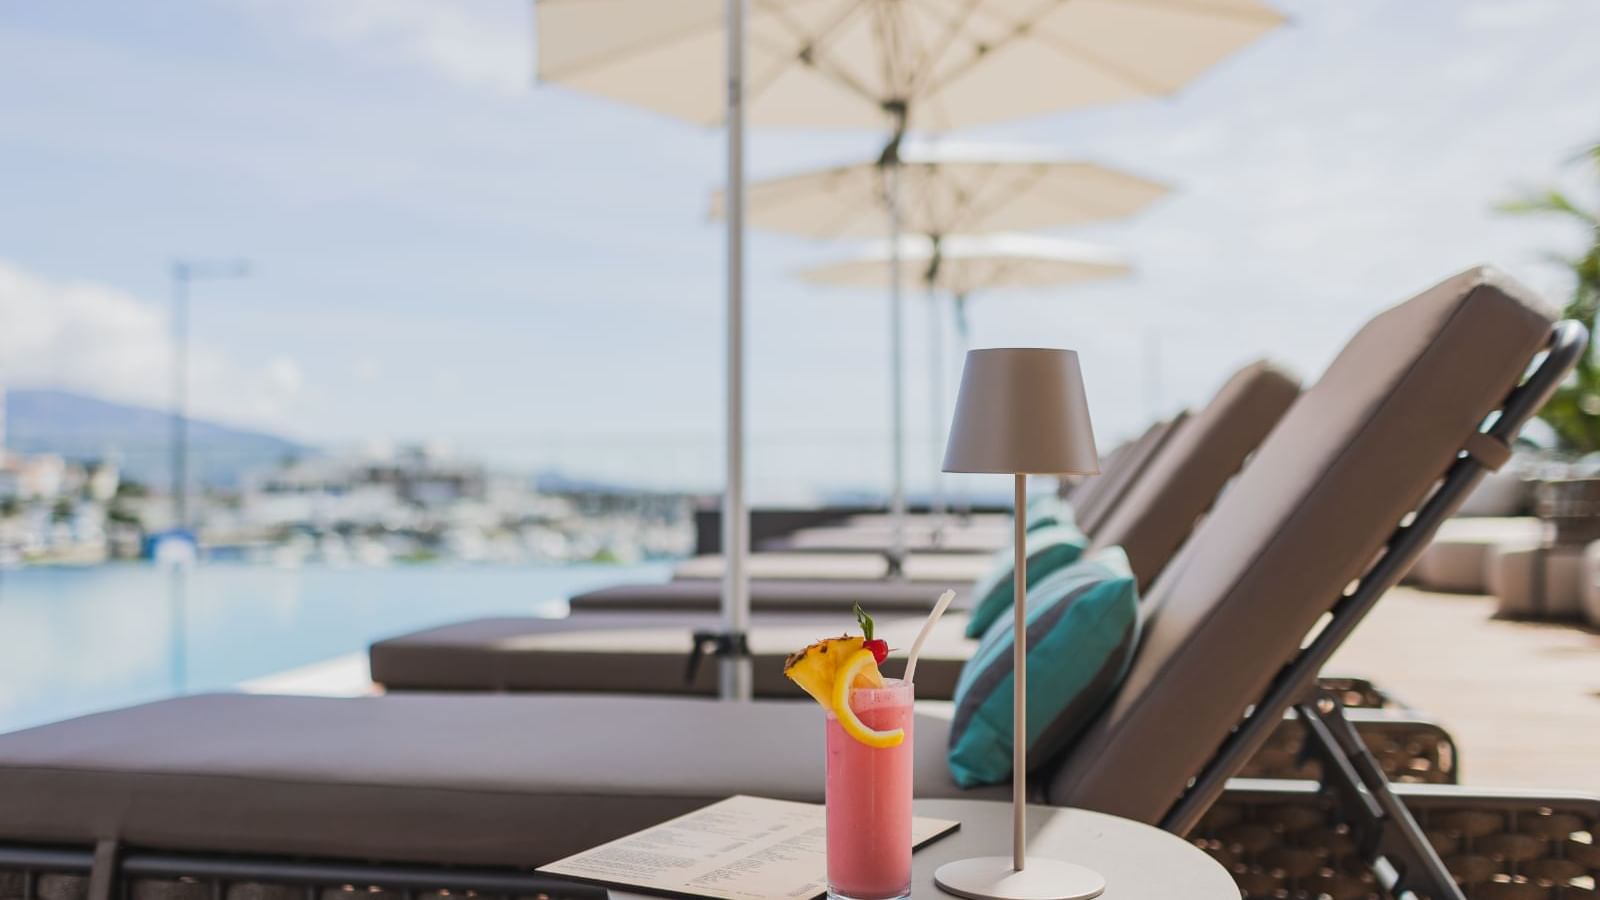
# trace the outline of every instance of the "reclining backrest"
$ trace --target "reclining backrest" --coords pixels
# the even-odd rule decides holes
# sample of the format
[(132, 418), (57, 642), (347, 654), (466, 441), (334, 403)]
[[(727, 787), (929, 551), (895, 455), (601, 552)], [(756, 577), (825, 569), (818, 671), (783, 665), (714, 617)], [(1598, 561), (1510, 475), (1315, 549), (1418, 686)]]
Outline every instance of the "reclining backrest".
[(1103, 469), (1102, 474), (1086, 485), (1081, 497), (1073, 497), (1073, 508), (1076, 525), (1086, 534), (1092, 536), (1126, 493), (1129, 487), (1141, 477), (1151, 461), (1170, 438), (1174, 435), (1188, 415), (1187, 411), (1180, 411), (1174, 418), (1153, 423), (1145, 432), (1124, 447)]
[(1159, 451), (1099, 528), (1093, 529), (1091, 551), (1120, 544), (1126, 552), (1141, 591), (1146, 590), (1182, 546), (1201, 517), (1213, 506), (1219, 495), (1300, 395), (1299, 378), (1268, 361), (1259, 361), (1242, 369), (1230, 378), (1207, 405), (1184, 423)]
[(1046, 791), (1049, 802), (1100, 810), (1157, 823), (1297, 650), (1310, 629), (1334, 606), (1343, 591), (1371, 565), (1396, 527), (1422, 501), (1514, 386), (1550, 334), (1553, 317), (1526, 290), (1493, 270), (1470, 270), (1375, 318), (1354, 337), (1315, 386), (1301, 397), (1156, 583), (1146, 602), (1148, 618), (1137, 657), (1121, 690), (1050, 778)]
[(1140, 437), (1120, 443), (1100, 457), (1100, 471), (1096, 474), (1080, 477), (1063, 496), (1074, 508), (1075, 518), (1081, 519), (1082, 509), (1097, 502), (1097, 497), (1113, 479), (1117, 477), (1130, 460), (1130, 452), (1152, 431), (1164, 424), (1159, 422), (1152, 425)]

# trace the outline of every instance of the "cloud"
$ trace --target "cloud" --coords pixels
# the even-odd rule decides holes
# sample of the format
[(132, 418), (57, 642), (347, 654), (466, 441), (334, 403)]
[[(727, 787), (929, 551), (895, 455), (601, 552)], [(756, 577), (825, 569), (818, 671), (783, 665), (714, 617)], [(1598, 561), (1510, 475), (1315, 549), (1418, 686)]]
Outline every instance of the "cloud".
[(383, 366), (376, 357), (369, 355), (362, 355), (353, 362), (352, 373), (357, 381), (364, 384), (376, 383), (383, 375)]
[[(0, 259), (0, 381), (8, 386), (61, 388), (140, 405), (161, 406), (171, 401), (172, 347), (167, 310), (111, 287), (87, 282), (52, 280)], [(289, 357), (275, 357), (258, 369), (248, 370), (213, 346), (194, 346), (191, 358), (192, 403), (197, 414), (239, 423), (273, 426), (287, 421), (303, 391), (304, 378), (300, 365)]]
[(258, 0), (247, 0), (261, 15), (279, 18), (287, 14), (294, 27), (308, 36), (362, 52), (371, 60), (383, 63), (399, 60), (430, 69), (460, 84), (509, 92), (526, 92), (532, 79), (531, 43), (526, 0), (482, 0), (441, 3), (436, 0), (295, 0), (263, 3)]
[(1520, 0), (1511, 4), (1500, 0), (1480, 0), (1467, 6), (1462, 14), (1462, 22), (1470, 28), (1492, 30), (1510, 28), (1532, 28), (1544, 25), (1571, 11), (1571, 5), (1558, 0)]

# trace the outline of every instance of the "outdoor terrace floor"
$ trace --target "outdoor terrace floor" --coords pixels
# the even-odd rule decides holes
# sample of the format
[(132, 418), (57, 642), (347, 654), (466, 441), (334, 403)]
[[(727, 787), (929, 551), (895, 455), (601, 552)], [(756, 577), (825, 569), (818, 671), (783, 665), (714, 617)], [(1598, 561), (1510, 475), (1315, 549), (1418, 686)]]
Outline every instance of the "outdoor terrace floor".
[(1387, 594), (1334, 658), (1328, 672), (1365, 676), (1449, 730), (1457, 741), (1462, 782), (1473, 786), (1566, 789), (1600, 793), (1600, 633), (1574, 625), (1494, 620), (1495, 601), (1491, 597), (1434, 593), (1401, 587)]

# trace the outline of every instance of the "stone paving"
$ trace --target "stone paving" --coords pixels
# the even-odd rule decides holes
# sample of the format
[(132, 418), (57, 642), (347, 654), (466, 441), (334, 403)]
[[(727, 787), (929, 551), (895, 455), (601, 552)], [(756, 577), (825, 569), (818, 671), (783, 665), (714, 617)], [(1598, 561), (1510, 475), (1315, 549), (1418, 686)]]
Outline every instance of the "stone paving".
[(1600, 633), (1574, 625), (1494, 620), (1495, 601), (1489, 597), (1432, 593), (1400, 587), (1385, 597), (1336, 655), (1327, 672), (1365, 676), (1446, 727), (1458, 739), (1462, 783), (1486, 787), (1531, 787), (1581, 790), (1600, 794)]

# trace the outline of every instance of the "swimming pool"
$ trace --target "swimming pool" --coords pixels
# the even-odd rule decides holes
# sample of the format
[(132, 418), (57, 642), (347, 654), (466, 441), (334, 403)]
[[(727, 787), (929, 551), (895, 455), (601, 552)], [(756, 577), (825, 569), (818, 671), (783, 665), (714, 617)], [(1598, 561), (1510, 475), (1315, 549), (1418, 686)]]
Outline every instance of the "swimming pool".
[(284, 569), (238, 564), (208, 564), (191, 570), (181, 604), (175, 598), (170, 570), (132, 563), (87, 568), (24, 568), (0, 572), (0, 733), (96, 710), (189, 692), (228, 689), (240, 682), (364, 650), (372, 640), (423, 627), (476, 616), (498, 614), (562, 615), (569, 594), (607, 584), (665, 580), (670, 565), (468, 566), (440, 565), (357, 568), (311, 567)]

